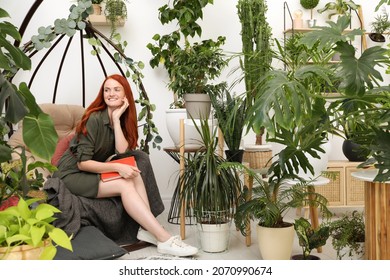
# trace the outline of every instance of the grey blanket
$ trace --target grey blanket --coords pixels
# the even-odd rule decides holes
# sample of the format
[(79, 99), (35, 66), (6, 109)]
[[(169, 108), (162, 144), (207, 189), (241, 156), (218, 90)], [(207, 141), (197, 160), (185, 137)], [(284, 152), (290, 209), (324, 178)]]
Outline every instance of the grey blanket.
[[(76, 235), (80, 228), (84, 226), (92, 225), (98, 228), (108, 237), (120, 245), (137, 243), (136, 236), (140, 225), (132, 219), (125, 211), (119, 197), (107, 198), (89, 198), (73, 195), (66, 187), (62, 180), (58, 178), (48, 178), (45, 183), (44, 188), (48, 194), (48, 202), (61, 210), (54, 225), (63, 229), (68, 234)], [(164, 206), (158, 188), (148, 154), (141, 151), (132, 151), (131, 154), (135, 156), (138, 167), (142, 172), (141, 173), (147, 192), (152, 213), (157, 216), (163, 212)]]

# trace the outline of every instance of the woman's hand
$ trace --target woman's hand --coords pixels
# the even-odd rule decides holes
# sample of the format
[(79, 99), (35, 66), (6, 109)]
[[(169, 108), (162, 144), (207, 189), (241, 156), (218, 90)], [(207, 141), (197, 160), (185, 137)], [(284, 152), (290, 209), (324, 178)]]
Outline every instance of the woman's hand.
[(119, 120), (121, 116), (125, 111), (128, 108), (129, 104), (129, 103), (126, 97), (124, 97), (123, 100), (123, 104), (119, 107), (114, 110), (113, 110), (112, 114), (112, 118), (113, 122), (119, 121)]
[(120, 176), (125, 179), (131, 179), (136, 177), (139, 176), (140, 172), (141, 172), (138, 168), (134, 166), (130, 166), (126, 164), (124, 164), (118, 163), (116, 169)]

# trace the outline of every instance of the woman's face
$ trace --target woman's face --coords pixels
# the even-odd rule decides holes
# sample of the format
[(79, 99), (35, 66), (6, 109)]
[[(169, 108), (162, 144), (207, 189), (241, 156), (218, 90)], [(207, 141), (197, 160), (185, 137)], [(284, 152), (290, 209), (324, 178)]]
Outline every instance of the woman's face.
[(122, 85), (120, 83), (113, 79), (108, 79), (105, 83), (103, 89), (105, 103), (106, 103), (108, 107), (116, 108), (122, 105), (124, 101), (125, 95), (124, 89)]

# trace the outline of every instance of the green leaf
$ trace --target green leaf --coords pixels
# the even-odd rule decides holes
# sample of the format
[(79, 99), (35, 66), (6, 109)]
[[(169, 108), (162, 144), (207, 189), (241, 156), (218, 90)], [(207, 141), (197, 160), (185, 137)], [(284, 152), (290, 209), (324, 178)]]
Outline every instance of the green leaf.
[(23, 119), (23, 140), (30, 149), (33, 154), (38, 156), (50, 162), (52, 156), (54, 153), (58, 140), (58, 136), (51, 118), (48, 114), (40, 113), (37, 118), (29, 114)]
[(54, 228), (50, 233), (49, 231), (49, 237), (58, 245), (62, 247), (71, 251), (73, 251), (72, 245), (70, 239), (66, 233), (62, 230), (58, 228)]
[(38, 246), (40, 242), (41, 242), (43, 237), (45, 233), (45, 226), (32, 226), (30, 231), (31, 235), (32, 244), (34, 247)]
[(57, 252), (57, 248), (55, 246), (49, 245), (50, 246), (45, 246), (43, 251), (39, 258), (39, 260), (50, 260), (54, 259), (55, 256)]

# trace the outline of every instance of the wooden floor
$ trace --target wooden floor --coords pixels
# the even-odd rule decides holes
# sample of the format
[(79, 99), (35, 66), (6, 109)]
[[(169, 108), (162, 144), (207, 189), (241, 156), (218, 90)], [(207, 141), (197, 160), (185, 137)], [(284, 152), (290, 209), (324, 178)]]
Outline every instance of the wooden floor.
[[(245, 243), (245, 237), (242, 236), (239, 231), (236, 231), (232, 224), (229, 248), (227, 251), (220, 253), (208, 253), (204, 252), (200, 249), (198, 254), (193, 258), (201, 260), (257, 260), (261, 259), (261, 255), (259, 251), (256, 239), (256, 232), (254, 223), (252, 221), (252, 244), (248, 248)], [(131, 252), (121, 257), (120, 259), (132, 260), (158, 256), (156, 246), (152, 245), (142, 249)], [(332, 248), (330, 239), (328, 239), (326, 246), (323, 247), (321, 253), (319, 253), (314, 249), (311, 254), (319, 256), (323, 260), (336, 260), (336, 251)], [(197, 231), (195, 225), (186, 225), (186, 237), (185, 242), (189, 244), (200, 248), (199, 241), (197, 237)], [(172, 234), (179, 234), (179, 225), (168, 223), (167, 218), (169, 208), (166, 207), (166, 210), (158, 218), (161, 224)], [(338, 215), (348, 211), (358, 210), (362, 210), (362, 208), (352, 208), (330, 208), (331, 211)], [(301, 248), (299, 246), (297, 238), (294, 239), (293, 254), (301, 254)], [(286, 218), (287, 221), (293, 221), (296, 217), (296, 211), (291, 211)]]

